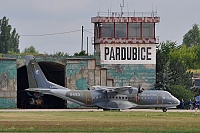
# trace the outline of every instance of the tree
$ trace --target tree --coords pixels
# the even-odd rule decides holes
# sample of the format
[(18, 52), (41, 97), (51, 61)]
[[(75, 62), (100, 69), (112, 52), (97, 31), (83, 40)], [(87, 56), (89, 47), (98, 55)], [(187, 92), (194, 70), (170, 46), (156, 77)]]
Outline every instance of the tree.
[(17, 53), (19, 53), (20, 52), (18, 46), (19, 48), (19, 39), (20, 35), (19, 37), (18, 33), (16, 33), (16, 30), (15, 27), (11, 34), (11, 44), (10, 51)]
[(178, 100), (184, 99), (185, 103), (189, 101), (189, 99), (193, 99), (195, 95), (195, 93), (193, 93), (190, 89), (189, 91), (186, 87), (179, 85), (172, 85), (171, 88), (170, 93), (175, 96), (176, 96), (176, 98), (180, 99)]
[(183, 44), (184, 44), (188, 47), (190, 47), (194, 45), (199, 45), (200, 43), (200, 33), (199, 28), (197, 24), (194, 24), (192, 28), (192, 29), (189, 30), (183, 37)]
[(188, 72), (186, 67), (178, 57), (175, 56), (170, 58), (170, 63), (169, 67), (171, 72), (171, 76), (173, 80), (174, 81), (170, 84), (173, 85), (180, 85), (184, 86), (184, 87), (189, 89), (193, 86), (192, 79), (193, 74), (189, 71)]
[(55, 52), (57, 53), (53, 54), (53, 56), (69, 56), (69, 54), (68, 53), (60, 52)]
[(172, 84), (173, 80), (171, 75), (172, 73), (170, 70), (169, 66), (169, 62), (166, 62), (166, 64), (164, 64), (162, 72), (158, 72), (156, 76), (156, 83), (158, 83), (154, 86), (159, 90), (164, 90), (169, 91), (170, 89), (170, 85)]
[(195, 60), (193, 64), (194, 68), (193, 66), (193, 69), (199, 69), (200, 67), (200, 45), (196, 46), (194, 46), (195, 56)]
[(14, 52), (19, 53), (18, 44), (19, 46), (19, 36), (16, 32), (16, 29), (14, 29), (11, 33), (12, 28), (11, 25), (8, 24), (9, 19), (5, 19), (7, 18), (5, 17), (4, 16), (2, 20), (0, 20), (0, 53), (7, 54), (10, 50), (10, 52)]
[(182, 66), (183, 64), (185, 68), (186, 66), (186, 69), (189, 69), (194, 68), (194, 63), (196, 59), (196, 51), (195, 47), (197, 46), (187, 47), (185, 46), (187, 45), (182, 45), (178, 48), (174, 49), (170, 51), (169, 55), (171, 59), (173, 58), (177, 58), (182, 62)]
[(157, 47), (156, 56), (156, 81), (155, 88), (157, 89), (168, 90), (170, 88), (171, 82), (171, 78), (170, 76), (171, 72), (169, 66), (170, 62), (169, 61), (169, 54), (172, 49), (176, 48), (176, 43), (174, 42), (168, 41), (167, 40), (165, 44), (165, 42), (160, 43)]
[(25, 48), (23, 52), (23, 53), (30, 54), (39, 54), (38, 50), (37, 52), (34, 46), (30, 46), (29, 48)]
[(78, 54), (77, 52), (73, 54), (75, 55), (73, 56), (87, 56), (86, 52), (85, 54), (86, 51), (84, 49), (82, 52), (81, 50)]
[(180, 85), (185, 87), (189, 89), (191, 86), (192, 88), (192, 73), (188, 72), (186, 67), (179, 56), (179, 54), (174, 54), (181, 50), (181, 48), (180, 47), (176, 45), (176, 42), (166, 41), (166, 43), (162, 42), (157, 48), (158, 48), (156, 54), (157, 61), (156, 70), (156, 86), (155, 84), (156, 89), (160, 89), (167, 90), (169, 91), (172, 85)]
[(167, 65), (166, 64), (169, 60), (169, 54), (171, 50), (175, 49), (177, 44), (175, 43), (177, 42), (166, 41), (166, 43), (164, 42), (160, 43), (157, 47), (156, 56), (156, 72), (157, 74), (161, 73), (161, 76), (163, 72), (165, 68), (163, 68)]

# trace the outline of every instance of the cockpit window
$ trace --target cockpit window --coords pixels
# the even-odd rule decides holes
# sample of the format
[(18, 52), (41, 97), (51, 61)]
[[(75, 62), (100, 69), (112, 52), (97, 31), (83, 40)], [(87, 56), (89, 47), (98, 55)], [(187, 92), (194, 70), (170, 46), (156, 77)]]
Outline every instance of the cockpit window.
[(171, 94), (168, 92), (166, 92), (163, 97), (167, 98), (171, 98)]

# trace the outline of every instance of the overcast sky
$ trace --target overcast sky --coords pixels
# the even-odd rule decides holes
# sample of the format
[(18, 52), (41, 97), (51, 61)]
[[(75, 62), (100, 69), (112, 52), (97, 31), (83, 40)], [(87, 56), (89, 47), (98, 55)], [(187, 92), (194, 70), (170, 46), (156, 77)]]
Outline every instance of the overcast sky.
[[(105, 12), (109, 10), (119, 12), (120, 12), (120, 6), (123, 0), (0, 0), (0, 16), (1, 20), (5, 15), (9, 20), (9, 24), (16, 29), (20, 36), (20, 51), (22, 51), (26, 48), (32, 45), (41, 53), (45, 52), (51, 54), (59, 51), (71, 54), (75, 53), (80, 51), (81, 47), (81, 26), (85, 26), (83, 28), (89, 32), (84, 32), (84, 49), (86, 49), (86, 37), (89, 37), (89, 53), (93, 53), (93, 47), (91, 43), (91, 39), (93, 35), (93, 25), (91, 22), (91, 17), (95, 17), (99, 11)], [(200, 26), (200, 0), (125, 0), (123, 11), (125, 12), (129, 11), (130, 12), (136, 11), (137, 12), (151, 12), (152, 10), (157, 11), (160, 18), (160, 22), (157, 26), (157, 36), (159, 36), (159, 42), (168, 40), (175, 41), (181, 45), (184, 34), (188, 32), (188, 30), (192, 28), (192, 25), (196, 23)], [(66, 34), (61, 34), (41, 36), (26, 36), (29, 35), (39, 35), (59, 33), (65, 33)]]

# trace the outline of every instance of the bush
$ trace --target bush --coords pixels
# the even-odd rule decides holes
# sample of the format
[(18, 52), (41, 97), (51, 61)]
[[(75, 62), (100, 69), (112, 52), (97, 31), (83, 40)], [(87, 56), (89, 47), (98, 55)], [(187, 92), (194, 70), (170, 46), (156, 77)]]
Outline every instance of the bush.
[(193, 100), (195, 96), (195, 93), (188, 89), (183, 86), (179, 85), (172, 85), (170, 91), (170, 93), (180, 100), (180, 102), (182, 98), (183, 99), (185, 103), (185, 107), (188, 107), (188, 102), (190, 99)]

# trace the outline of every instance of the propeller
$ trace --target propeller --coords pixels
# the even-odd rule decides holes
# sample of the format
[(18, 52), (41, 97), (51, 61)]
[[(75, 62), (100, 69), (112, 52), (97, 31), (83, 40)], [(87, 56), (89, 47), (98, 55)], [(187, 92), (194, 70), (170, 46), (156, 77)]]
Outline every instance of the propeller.
[(140, 82), (138, 89), (138, 93), (142, 93), (143, 92), (143, 88), (141, 88), (142, 84)]

